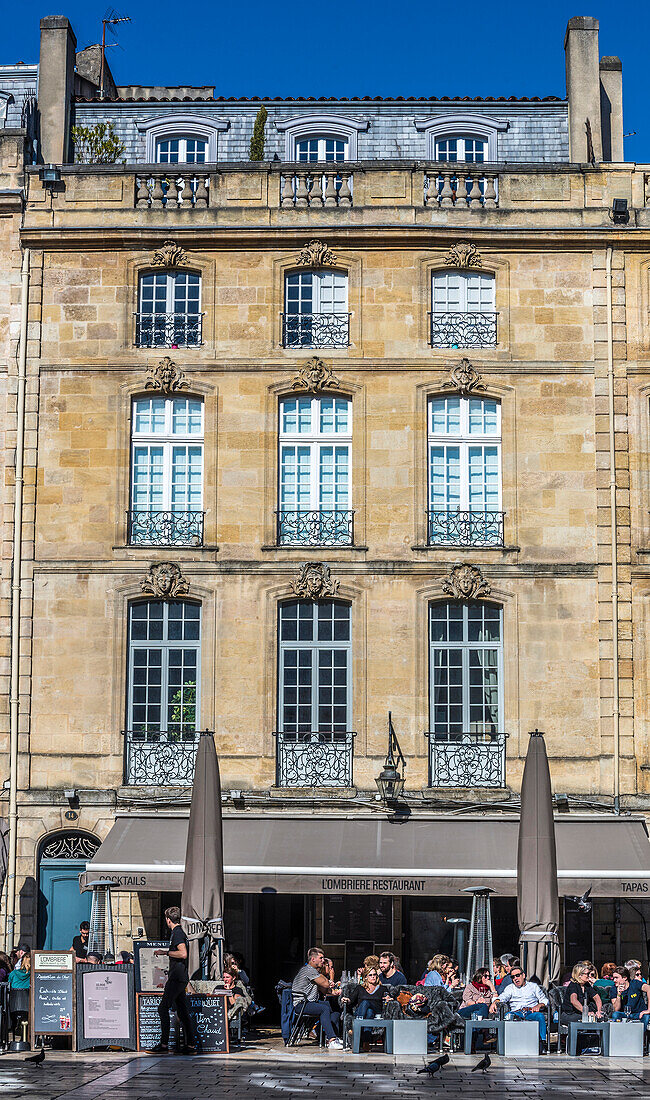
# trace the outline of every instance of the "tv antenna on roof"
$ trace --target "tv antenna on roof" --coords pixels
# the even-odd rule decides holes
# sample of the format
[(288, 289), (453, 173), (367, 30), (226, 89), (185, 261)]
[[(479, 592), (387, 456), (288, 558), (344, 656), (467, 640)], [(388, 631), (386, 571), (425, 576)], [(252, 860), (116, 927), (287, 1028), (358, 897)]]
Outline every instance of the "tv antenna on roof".
[(130, 16), (121, 16), (113, 9), (108, 9), (102, 21), (102, 35), (101, 52), (100, 75), (100, 97), (103, 101), (104, 95), (105, 52), (106, 46), (106, 31), (108, 27), (111, 34), (116, 38), (116, 32), (113, 28), (118, 24), (131, 22)]

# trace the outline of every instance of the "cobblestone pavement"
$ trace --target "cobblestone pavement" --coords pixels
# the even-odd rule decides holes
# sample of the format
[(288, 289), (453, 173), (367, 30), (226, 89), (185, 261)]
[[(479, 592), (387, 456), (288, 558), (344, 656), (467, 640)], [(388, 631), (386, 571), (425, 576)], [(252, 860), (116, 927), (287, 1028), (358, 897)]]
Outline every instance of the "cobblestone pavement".
[(253, 1100), (312, 1097), (318, 1100), (378, 1100), (389, 1097), (414, 1100), (441, 1092), (458, 1100), (487, 1100), (501, 1096), (518, 1100), (585, 1097), (606, 1100), (617, 1094), (650, 1095), (650, 1060), (633, 1060), (553, 1057), (536, 1060), (502, 1060), (495, 1056), (489, 1073), (470, 1073), (478, 1058), (453, 1057), (452, 1061), (433, 1082), (416, 1072), (423, 1063), (383, 1056), (361, 1057), (312, 1053), (302, 1048), (285, 1053), (260, 1050), (241, 1055), (156, 1058), (144, 1055), (51, 1053), (42, 1068), (34, 1068), (15, 1055), (0, 1058), (0, 1095), (3, 1100), (169, 1100), (219, 1100), (233, 1096)]

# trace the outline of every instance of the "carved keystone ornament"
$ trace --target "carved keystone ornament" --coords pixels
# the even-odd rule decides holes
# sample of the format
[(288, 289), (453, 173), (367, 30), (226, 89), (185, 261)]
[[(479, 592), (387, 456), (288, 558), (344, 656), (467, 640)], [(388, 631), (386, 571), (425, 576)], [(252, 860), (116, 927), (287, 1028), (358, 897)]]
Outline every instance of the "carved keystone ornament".
[(185, 373), (166, 355), (157, 365), (149, 367), (147, 371), (148, 376), (145, 385), (145, 389), (153, 389), (163, 393), (168, 394), (189, 386)]
[(474, 368), (467, 358), (464, 358), (451, 370), (449, 380), (442, 385), (442, 389), (453, 389), (457, 391), (461, 394), (467, 394), (474, 391), (485, 391), (486, 387), (481, 381), (481, 377), (477, 370)]
[(187, 254), (183, 248), (179, 246), (172, 240), (168, 240), (163, 243), (162, 247), (154, 251), (151, 262), (152, 266), (169, 267), (176, 267), (187, 266), (189, 262)]
[(482, 257), (473, 244), (466, 242), (459, 242), (450, 248), (444, 259), (445, 264), (450, 267), (469, 268), (473, 267), (482, 268)]
[(296, 596), (315, 600), (323, 597), (336, 595), (340, 582), (331, 578), (329, 566), (321, 563), (305, 563), (300, 568), (298, 576), (291, 583), (291, 588)]
[(452, 568), (448, 577), (443, 580), (442, 587), (444, 593), (460, 600), (471, 600), (489, 597), (491, 593), (491, 586), (484, 578), (479, 568), (466, 564), (458, 563)]
[(170, 562), (152, 563), (148, 573), (141, 582), (141, 589), (144, 594), (152, 595), (159, 599), (170, 600), (189, 592), (189, 580), (182, 574), (178, 565)]
[(337, 261), (336, 257), (330, 248), (322, 242), (314, 238), (304, 246), (299, 254), (297, 261), (298, 265), (303, 266), (314, 267), (331, 266), (336, 265)]
[(317, 357), (312, 357), (299, 372), (293, 382), (291, 388), (296, 390), (300, 389), (310, 392), (317, 392), (327, 389), (340, 388), (340, 383), (331, 369)]

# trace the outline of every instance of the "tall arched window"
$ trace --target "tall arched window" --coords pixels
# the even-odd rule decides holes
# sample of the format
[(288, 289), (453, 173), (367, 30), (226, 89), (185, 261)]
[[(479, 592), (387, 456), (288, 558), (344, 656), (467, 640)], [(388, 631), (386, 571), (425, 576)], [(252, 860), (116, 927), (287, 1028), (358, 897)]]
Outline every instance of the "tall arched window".
[(503, 546), (503, 517), (501, 498), (501, 407), (497, 400), (474, 396), (450, 395), (430, 398), (428, 409), (428, 481), (429, 485), (428, 526), (428, 540), (430, 544), (452, 545)]
[(169, 347), (174, 348), (199, 346), (202, 342), (201, 277), (197, 273), (182, 271), (157, 271), (141, 275), (139, 281), (135, 342), (138, 347)]
[(502, 609), (494, 604), (481, 601), (430, 603), (430, 727), (433, 733), (502, 733)]
[(349, 343), (348, 273), (335, 271), (300, 271), (287, 274), (285, 278), (285, 312), (283, 316), (283, 346), (289, 348), (310, 348), (347, 347)]
[(282, 399), (280, 405), (278, 542), (283, 545), (350, 545), (353, 537), (353, 514), (351, 510), (351, 468), (352, 402), (344, 397), (306, 395)]
[(125, 783), (141, 785), (191, 785), (200, 716), (200, 677), (201, 609), (199, 604), (188, 601), (154, 599), (130, 603), (128, 626), (128, 683), (125, 758)]
[(495, 310), (495, 278), (493, 274), (484, 272), (456, 270), (433, 271), (431, 294), (431, 319), (430, 342), (433, 347), (454, 348), (491, 347), (497, 344), (497, 314)]
[(430, 603), (429, 609), (430, 683), (430, 785), (445, 787), (501, 787), (505, 781), (505, 735), (503, 727), (503, 612), (500, 606), (484, 601), (452, 601)]
[(203, 540), (203, 402), (199, 398), (142, 396), (134, 399), (132, 408), (131, 507), (129, 514), (129, 540), (131, 544), (164, 546), (201, 545)]
[(279, 787), (350, 787), (352, 783), (353, 737), (352, 729), (352, 678), (351, 607), (343, 602), (299, 599), (280, 604), (278, 627), (278, 695), (277, 782)]

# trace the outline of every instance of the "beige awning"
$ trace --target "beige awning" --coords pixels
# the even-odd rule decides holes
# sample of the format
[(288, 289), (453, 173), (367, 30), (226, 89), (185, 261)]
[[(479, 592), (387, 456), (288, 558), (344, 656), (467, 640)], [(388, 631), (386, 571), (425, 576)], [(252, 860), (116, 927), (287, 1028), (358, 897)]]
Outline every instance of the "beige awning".
[[(518, 817), (490, 816), (457, 817), (434, 815), (394, 823), (378, 815), (338, 817), (258, 813), (223, 818), (225, 889), (230, 892), (327, 893), (384, 893), (410, 895), (456, 895), (468, 887), (490, 887), (501, 895), (515, 896)], [(591, 886), (593, 897), (646, 897), (650, 895), (650, 843), (643, 818), (569, 816), (556, 820), (559, 895), (579, 895)], [(81, 877), (83, 889), (100, 878), (110, 878), (120, 890), (181, 890), (188, 818), (153, 814), (120, 816)]]

